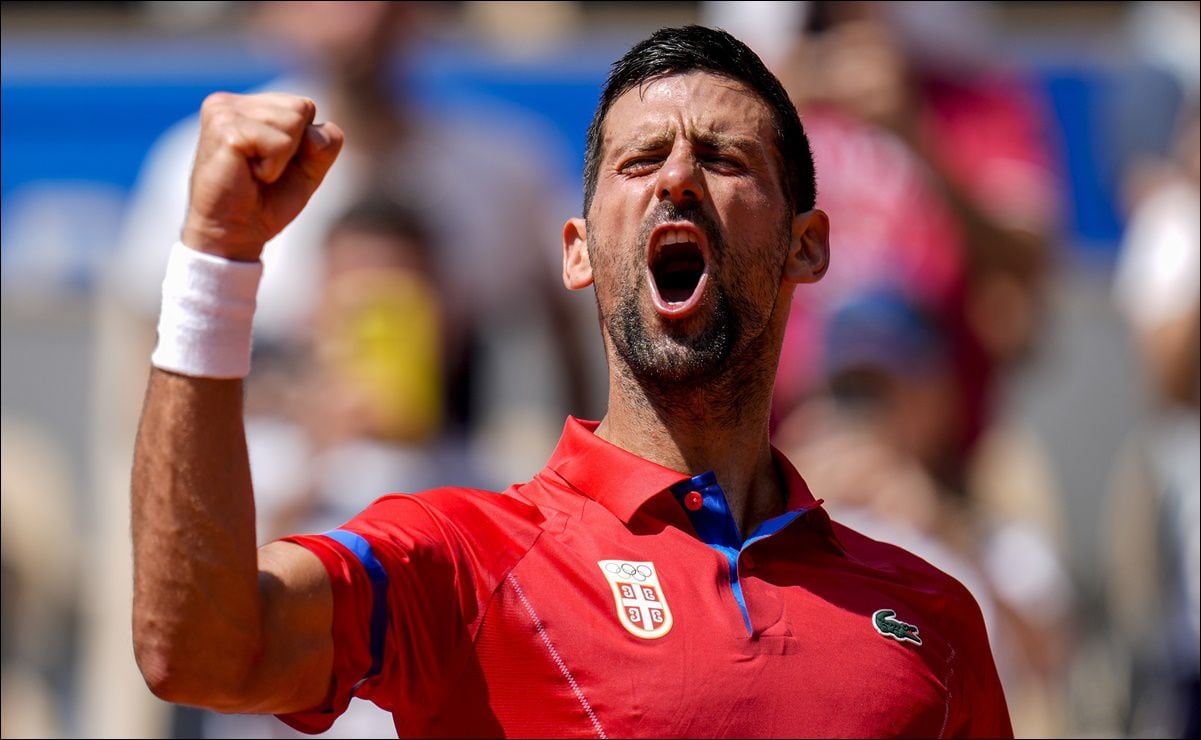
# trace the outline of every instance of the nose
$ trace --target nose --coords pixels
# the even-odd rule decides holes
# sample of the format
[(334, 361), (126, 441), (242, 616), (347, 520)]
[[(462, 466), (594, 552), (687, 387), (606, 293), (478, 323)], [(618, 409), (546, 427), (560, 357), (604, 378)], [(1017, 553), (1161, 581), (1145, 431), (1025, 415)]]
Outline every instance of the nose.
[(699, 202), (704, 198), (704, 185), (697, 160), (688, 147), (676, 147), (659, 170), (657, 188), (658, 195), (661, 200), (668, 200), (678, 204), (688, 201)]

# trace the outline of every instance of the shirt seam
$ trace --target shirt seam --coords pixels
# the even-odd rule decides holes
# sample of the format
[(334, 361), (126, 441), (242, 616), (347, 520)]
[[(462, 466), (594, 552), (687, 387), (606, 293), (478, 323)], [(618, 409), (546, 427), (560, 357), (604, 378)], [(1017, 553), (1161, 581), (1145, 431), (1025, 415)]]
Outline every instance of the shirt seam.
[[(512, 565), (502, 573), (497, 575), (496, 582), (488, 593), (487, 599), (480, 604), (480, 616), (474, 628), (470, 629), (470, 642), (474, 647), (478, 640), (478, 636), (486, 621), (497, 595), (505, 583), (510, 574), (529, 554), (535, 547), (545, 532), (540, 528), (528, 547), (516, 559)], [(446, 517), (440, 511), (415, 497), (414, 498), (438, 524), (439, 530), (449, 545), (450, 539), (446, 533), (445, 527), (450, 524)], [(460, 590), (460, 575), (458, 567), (454, 568), (456, 592)]]
[(590, 703), (564, 660), (555, 647), (543, 623), (515, 577), (510, 570), (504, 581), (511, 584), (528, 615), (532, 620), (537, 633), (544, 644), (553, 662), (565, 678), (573, 694), (581, 706), (599, 738), (606, 739), (607, 735)]
[[(563, 506), (547, 504), (543, 501), (536, 504), (539, 508), (548, 508), (568, 518), (579, 517), (588, 505), (597, 502), (583, 491), (574, 485), (554, 469), (547, 467), (534, 476), (534, 481), (538, 481), (544, 486), (565, 488), (579, 497), (578, 506), (574, 512)], [(568, 524), (564, 521), (559, 529), (559, 533), (565, 532)], [(552, 473), (554, 478), (547, 477), (546, 472)]]
[(950, 653), (947, 659), (947, 671), (944, 680), (944, 684), (946, 687), (946, 694), (944, 710), (944, 717), (942, 725), (938, 734), (938, 738), (944, 738), (950, 721), (953, 692), (951, 683), (954, 678), (955, 673), (954, 666), (954, 660), (956, 656), (956, 652), (953, 645), (948, 645)]
[(586, 507), (589, 502), (598, 503), (594, 499), (564, 476), (558, 470), (548, 467), (545, 470), (539, 473), (539, 477), (544, 477), (543, 473), (548, 472), (552, 473), (562, 485), (577, 494), (584, 500), (581, 505), (581, 511)]

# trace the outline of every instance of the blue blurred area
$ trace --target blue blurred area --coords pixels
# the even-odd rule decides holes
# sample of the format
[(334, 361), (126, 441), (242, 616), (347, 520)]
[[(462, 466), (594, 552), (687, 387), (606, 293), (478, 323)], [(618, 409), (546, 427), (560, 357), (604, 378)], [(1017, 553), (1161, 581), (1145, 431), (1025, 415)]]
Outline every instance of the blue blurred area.
[(196, 111), (204, 97), (215, 89), (243, 91), (265, 83), (282, 70), (278, 63), (249, 53), (237, 45), (213, 43), (164, 44), (141, 36), (134, 38), (87, 41), (26, 38), (5, 40), (0, 57), (0, 80), (3, 98), (0, 113), (0, 144), (3, 148), (3, 171), (0, 180), (0, 196), (5, 200), (21, 187), (43, 180), (94, 181), (131, 189), (144, 156), (156, 138), (170, 125)]
[[(144, 36), (87, 40), (27, 37), (5, 40), (2, 52), (0, 130), (3, 163), (0, 192), (6, 230), (3, 246), (5, 272), (20, 271), (29, 262), (12, 251), (34, 248), (14, 232), (15, 211), (36, 206), (46, 212), (42, 197), (65, 184), (77, 192), (94, 187), (113, 203), (131, 190), (142, 162), (153, 142), (169, 125), (197, 111), (203, 98), (213, 90), (245, 91), (261, 86), (284, 71), (284, 63), (227, 38), (164, 41)], [(1066, 212), (1065, 245), (1087, 263), (1111, 264), (1123, 226), (1118, 199), (1120, 176), (1129, 157), (1164, 143), (1179, 96), (1169, 77), (1151, 70), (1085, 62), (1070, 64), (1049, 62), (1030, 69), (1046, 94), (1059, 131)], [(429, 108), (475, 111), (496, 103), (530, 113), (552, 128), (570, 148), (572, 171), (562, 173), (564, 185), (577, 188), (583, 162), (584, 135), (609, 63), (622, 49), (622, 39), (595, 39), (567, 50), (515, 59), (490, 49), (464, 44), (430, 45), (420, 49), (408, 69), (407, 93)], [(92, 256), (74, 254), (65, 258), (73, 277), (63, 279), (75, 287), (86, 286)], [(99, 235), (86, 250), (109, 249), (116, 235)]]
[[(149, 146), (168, 126), (197, 111), (206, 94), (216, 90), (244, 92), (269, 82), (285, 70), (284, 63), (228, 41), (194, 42), (169, 46), (145, 37), (80, 43), (26, 37), (5, 42), (1, 56), (3, 94), (2, 127), (3, 165), (0, 198), (23, 186), (40, 180), (91, 180), (130, 189)], [(418, 52), (405, 83), (415, 100), (434, 108), (470, 108), (498, 101), (541, 115), (569, 140), (582, 168), (584, 137), (610, 59), (619, 52), (620, 44), (604, 44), (588, 50), (518, 62), (507, 61), (496, 53), (469, 47), (433, 45)]]
[[(86, 290), (91, 284), (96, 261), (115, 246), (124, 205), (150, 147), (170, 125), (196, 112), (206, 95), (218, 89), (242, 93), (262, 86), (287, 71), (286, 63), (231, 40), (219, 38), (168, 43), (143, 36), (82, 41), (27, 36), (5, 41), (1, 58), (3, 95), (0, 135), (3, 165), (0, 196), (4, 227), (2, 254), (6, 288), (31, 274), (42, 290)], [(565, 192), (578, 192), (584, 156), (584, 137), (609, 63), (619, 52), (620, 43), (595, 42), (551, 55), (514, 60), (494, 51), (466, 45), (429, 45), (411, 52), (416, 56), (403, 65), (405, 94), (428, 110), (480, 117), (499, 106), (508, 117), (526, 115), (569, 148), (559, 178)], [(58, 224), (50, 235), (42, 230), (46, 222)]]
[(1068, 244), (1086, 262), (1111, 266), (1125, 225), (1120, 200), (1121, 181), (1127, 165), (1134, 156), (1164, 153), (1181, 100), (1180, 87), (1167, 72), (1144, 65), (1119, 66), (1109, 63), (1081, 64), (1049, 63), (1034, 70), (1043, 89), (1057, 125), (1066, 219), (1065, 227)]
[(543, 118), (570, 147), (569, 171), (563, 174), (577, 187), (584, 164), (585, 134), (595, 109), (609, 64), (624, 52), (628, 44), (621, 38), (573, 46), (569, 51), (521, 61), (507, 60), (497, 53), (467, 46), (431, 46), (422, 50), (412, 64), (405, 66), (409, 76), (404, 83), (415, 100), (429, 107), (441, 109), (454, 108), (469, 112), (491, 101), (529, 112)]

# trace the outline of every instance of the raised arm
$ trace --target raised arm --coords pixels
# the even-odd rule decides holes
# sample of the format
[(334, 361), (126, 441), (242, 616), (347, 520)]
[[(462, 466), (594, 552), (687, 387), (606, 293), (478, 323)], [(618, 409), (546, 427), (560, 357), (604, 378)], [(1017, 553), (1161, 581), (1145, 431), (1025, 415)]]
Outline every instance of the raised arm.
[[(325, 570), (315, 556), (295, 545), (277, 542), (256, 551), (253, 496), (242, 415), (242, 380), (236, 377), (198, 377), (212, 373), (155, 369), (151, 373), (136, 445), (132, 490), (135, 587), (133, 621), (135, 655), (148, 686), (163, 699), (226, 711), (285, 712), (314, 707), (324, 698), (331, 676), (333, 649), (330, 633), (332, 601)], [(243, 96), (218, 93), (205, 100), (182, 243), (194, 250), (240, 262), (257, 263), (264, 244), (299, 213), (334, 161), (342, 144), (342, 132), (332, 124), (313, 125), (316, 109), (311, 100), (283, 94)], [(203, 342), (191, 354), (205, 353)]]

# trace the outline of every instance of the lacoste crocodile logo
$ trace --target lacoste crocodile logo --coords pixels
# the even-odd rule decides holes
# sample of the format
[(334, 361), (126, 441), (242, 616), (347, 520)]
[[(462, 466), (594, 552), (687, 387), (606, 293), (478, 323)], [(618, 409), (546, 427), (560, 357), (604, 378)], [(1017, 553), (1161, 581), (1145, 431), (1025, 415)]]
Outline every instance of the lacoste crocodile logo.
[(922, 641), (918, 634), (919, 630), (917, 626), (896, 619), (896, 611), (891, 609), (881, 609), (874, 612), (872, 616), (873, 625), (879, 634), (900, 641), (909, 641), (921, 646)]

